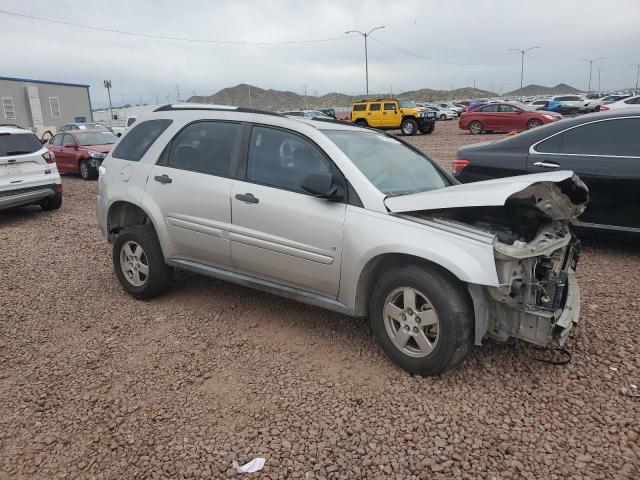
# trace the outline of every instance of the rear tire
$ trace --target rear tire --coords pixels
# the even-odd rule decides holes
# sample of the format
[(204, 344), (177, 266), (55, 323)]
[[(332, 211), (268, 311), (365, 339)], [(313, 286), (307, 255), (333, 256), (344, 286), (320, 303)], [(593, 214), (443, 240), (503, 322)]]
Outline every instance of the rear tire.
[(163, 293), (169, 288), (173, 275), (173, 268), (166, 265), (160, 244), (153, 226), (149, 225), (138, 225), (125, 228), (117, 237), (113, 247), (113, 263), (116, 275), (122, 287), (133, 297), (139, 299), (146, 299), (155, 297)]
[(412, 119), (404, 119), (401, 124), (400, 128), (403, 134), (406, 135), (414, 135), (417, 133), (418, 129), (418, 125), (416, 121)]
[(368, 127), (366, 120), (365, 120), (360, 119), (356, 121), (355, 124), (356, 125), (360, 127)]
[(394, 268), (383, 273), (374, 287), (370, 300), (369, 315), (373, 333), (386, 355), (400, 367), (410, 373), (422, 375), (437, 375), (453, 367), (463, 360), (472, 347), (474, 313), (469, 295), (462, 284), (445, 272), (431, 266), (405, 265)]
[(46, 211), (50, 211), (59, 209), (62, 205), (62, 194), (57, 192), (54, 196), (46, 198), (40, 201), (40, 206), (42, 210)]
[(481, 122), (477, 121), (471, 121), (469, 125), (469, 129), (471, 134), (476, 135), (481, 134), (483, 130), (483, 126)]

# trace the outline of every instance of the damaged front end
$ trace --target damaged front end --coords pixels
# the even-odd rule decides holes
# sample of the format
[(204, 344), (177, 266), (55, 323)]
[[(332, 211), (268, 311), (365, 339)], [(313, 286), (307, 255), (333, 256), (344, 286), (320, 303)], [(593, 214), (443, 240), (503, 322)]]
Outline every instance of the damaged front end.
[(549, 182), (535, 182), (507, 196), (502, 205), (463, 206), (410, 212), (407, 217), (452, 233), (481, 236), (492, 242), (498, 282), (497, 286), (470, 284), (469, 289), (475, 308), (475, 343), (479, 345), (486, 336), (502, 342), (516, 338), (544, 347), (557, 347), (566, 344), (571, 327), (578, 321), (580, 306), (580, 292), (574, 276), (580, 252), (579, 242), (568, 228), (583, 211), (588, 200), (588, 189), (578, 177), (569, 173), (567, 177), (559, 181)]

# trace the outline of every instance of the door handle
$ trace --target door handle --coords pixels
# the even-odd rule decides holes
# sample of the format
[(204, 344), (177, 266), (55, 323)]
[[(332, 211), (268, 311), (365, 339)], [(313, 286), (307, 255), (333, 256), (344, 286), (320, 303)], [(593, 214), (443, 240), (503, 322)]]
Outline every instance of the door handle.
[(536, 162), (532, 165), (545, 168), (559, 168), (560, 166), (559, 164), (546, 162)]
[(160, 176), (154, 176), (154, 180), (160, 183), (165, 184), (172, 183), (172, 180), (168, 175), (164, 174)]
[(254, 195), (250, 193), (245, 193), (247, 194), (237, 194), (236, 193), (235, 198), (241, 201), (248, 203), (257, 204), (260, 200), (254, 196)]

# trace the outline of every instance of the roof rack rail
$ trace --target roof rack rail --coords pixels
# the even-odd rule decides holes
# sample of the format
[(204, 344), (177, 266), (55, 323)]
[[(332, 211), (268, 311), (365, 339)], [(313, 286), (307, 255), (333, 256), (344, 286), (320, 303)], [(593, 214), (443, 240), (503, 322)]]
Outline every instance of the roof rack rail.
[(155, 112), (172, 111), (196, 110), (219, 111), (233, 111), (243, 113), (251, 113), (283, 117), (285, 116), (277, 112), (266, 110), (251, 108), (220, 105), (206, 104), (187, 103), (185, 104), (170, 104), (159, 107), (153, 111)]

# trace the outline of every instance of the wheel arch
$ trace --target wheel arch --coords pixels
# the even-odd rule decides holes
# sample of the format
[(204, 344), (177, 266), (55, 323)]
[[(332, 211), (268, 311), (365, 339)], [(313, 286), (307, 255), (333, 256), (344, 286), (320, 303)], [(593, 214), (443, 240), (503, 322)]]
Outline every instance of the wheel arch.
[[(364, 317), (368, 316), (369, 302), (372, 291), (377, 279), (381, 273), (390, 268), (405, 265), (420, 265), (435, 269), (447, 276), (451, 278), (452, 281), (457, 282), (466, 287), (470, 283), (466, 280), (464, 280), (447, 268), (442, 265), (423, 257), (407, 253), (393, 252), (395, 253), (384, 253), (376, 256), (370, 259), (361, 270), (358, 280), (355, 295), (355, 316)], [(472, 300), (471, 296), (468, 297)]]
[(149, 214), (140, 206), (127, 201), (121, 200), (113, 203), (109, 208), (107, 215), (107, 233), (110, 235), (116, 235), (125, 227), (137, 225), (151, 225), (155, 227)]

